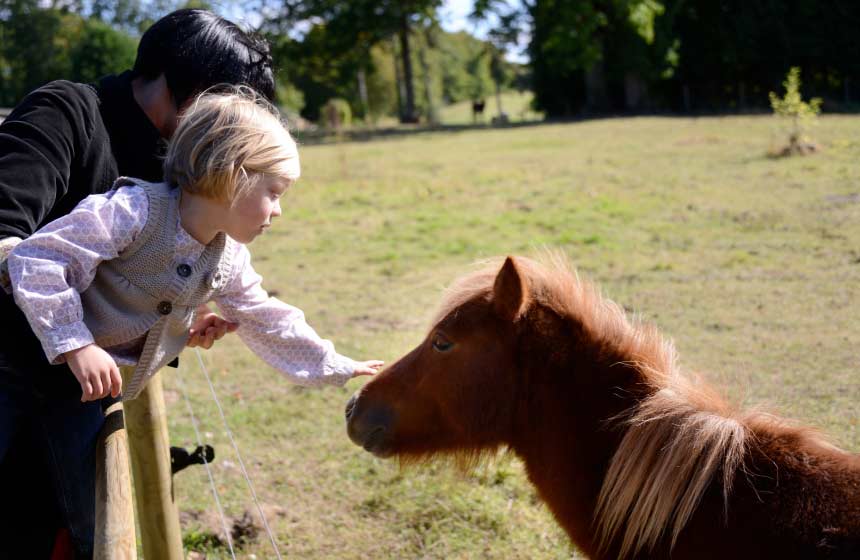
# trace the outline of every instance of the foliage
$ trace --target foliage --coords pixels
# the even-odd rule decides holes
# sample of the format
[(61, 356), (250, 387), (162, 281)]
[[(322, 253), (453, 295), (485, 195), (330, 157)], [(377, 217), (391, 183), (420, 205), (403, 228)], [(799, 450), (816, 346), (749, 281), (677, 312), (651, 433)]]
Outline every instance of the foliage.
[(91, 82), (107, 74), (119, 72), (132, 66), (136, 52), (138, 35), (162, 15), (181, 7), (210, 7), (206, 0), (96, 0), (90, 3), (77, 0), (54, 0), (50, 2), (35, 0), (0, 0), (0, 106), (12, 106), (30, 91), (52, 80), (61, 79), (83, 82)]
[[(672, 14), (670, 32), (678, 41), (679, 63), (675, 77), (666, 84), (668, 105), (689, 110), (730, 110), (769, 107), (768, 93), (777, 88), (784, 78), (785, 68), (794, 65), (803, 68), (806, 86), (815, 94), (827, 98), (828, 103), (848, 103), (857, 97), (858, 90), (854, 84), (860, 74), (860, 42), (856, 41), (857, 22), (860, 18), (860, 3), (846, 0), (835, 0), (824, 5), (812, 0), (722, 0), (718, 2), (686, 2), (676, 0), (666, 5)], [(686, 91), (684, 99), (677, 95)]]
[(0, 106), (12, 106), (28, 92), (54, 79), (65, 79), (84, 82), (91, 82), (106, 74), (119, 71), (132, 66), (136, 49), (136, 39), (96, 19), (83, 17), (64, 9), (41, 7), (37, 0), (0, 0), (0, 85)]
[(616, 104), (635, 109), (646, 102), (642, 96), (626, 91), (634, 87), (644, 91), (659, 73), (665, 61), (666, 42), (662, 40), (659, 18), (665, 13), (664, 4), (655, 0), (537, 0), (526, 2), (518, 15), (506, 13), (498, 1), (484, 0), (476, 5), (476, 15), (483, 18), (488, 13), (496, 13), (509, 28), (499, 33), (502, 37), (513, 37), (523, 26), (531, 28), (531, 39), (528, 49), (531, 60), (536, 107), (553, 116), (570, 116), (582, 110), (607, 110)]
[[(288, 90), (291, 101), (283, 103), (307, 119), (315, 121), (322, 118), (321, 109), (328, 100), (335, 97), (347, 100), (351, 107), (351, 113), (358, 118), (372, 120), (379, 115), (396, 114), (397, 106), (390, 47), (384, 43), (371, 47), (367, 53), (362, 47), (343, 51), (339, 36), (327, 26), (320, 23), (311, 27), (300, 40), (287, 36), (269, 35), (278, 74), (279, 85), (289, 84)], [(364, 107), (360, 97), (358, 73), (364, 72), (369, 107)]]
[(288, 81), (280, 81), (277, 86), (276, 95), (276, 101), (278, 106), (290, 113), (298, 115), (305, 104), (305, 98), (303, 92), (296, 87), (295, 85)]
[(92, 82), (107, 74), (118, 73), (133, 66), (136, 54), (137, 43), (135, 39), (116, 30), (105, 23), (94, 19), (85, 20), (81, 33), (76, 42), (71, 48), (70, 56), (71, 66), (70, 78), (75, 81)]
[(814, 125), (821, 110), (822, 98), (813, 98), (808, 102), (803, 101), (800, 91), (800, 67), (791, 67), (783, 84), (785, 89), (785, 95), (781, 98), (774, 92), (769, 93), (770, 103), (775, 115), (779, 118), (789, 122), (788, 133), (789, 148), (792, 153), (802, 152), (801, 144), (808, 144), (812, 142), (807, 136), (809, 129)]
[(791, 62), (803, 67), (812, 91), (846, 107), (856, 106), (860, 92), (860, 43), (856, 39), (856, 26), (860, 18), (860, 3), (848, 0), (835, 0), (824, 6), (812, 0), (523, 0), (513, 12), (504, 0), (477, 0), (475, 15), (488, 21), (499, 20), (498, 35), (509, 38), (525, 31), (530, 33), (529, 53), (537, 105), (547, 110), (550, 117), (568, 116), (587, 110), (611, 110), (671, 109), (690, 111), (737, 110), (766, 107), (769, 92), (782, 80), (782, 71)]
[(346, 100), (338, 98), (332, 98), (327, 101), (321, 110), (320, 119), (323, 126), (334, 129), (339, 129), (349, 127), (352, 119), (352, 114), (349, 103)]
[(196, 530), (191, 530), (183, 532), (182, 539), (184, 548), (191, 551), (204, 552), (217, 552), (221, 549), (226, 547), (219, 536), (213, 533)]
[(309, 29), (301, 41), (287, 36), (270, 36), (274, 60), (283, 61), (278, 66), (278, 83), (292, 83), (302, 95), (302, 106), (297, 108), (306, 119), (315, 120), (320, 119), (320, 109), (327, 100), (333, 97), (349, 97), (354, 84), (353, 78), (357, 64), (357, 55), (353, 52), (345, 53), (338, 57), (331, 54), (337, 50), (334, 43), (338, 38), (324, 25), (315, 25)]
[(479, 99), (488, 96), (492, 91), (493, 85), (491, 63), (492, 63), (490, 45), (473, 37), (469, 34), (463, 31), (454, 33), (437, 32), (435, 51), (431, 52), (434, 77), (439, 81), (440, 101), (445, 104), (455, 103), (459, 101)]
[(68, 75), (69, 69), (68, 53), (64, 48), (80, 30), (80, 20), (74, 16), (64, 14), (58, 10), (39, 8), (37, 0), (13, 0), (4, 3), (2, 12), (5, 17), (0, 22), (0, 62), (3, 66), (0, 71), (3, 81), (0, 96), (0, 104), (7, 106), (13, 105), (29, 91), (57, 77)]
[(396, 77), (394, 67), (396, 54), (390, 42), (383, 42), (370, 49), (370, 63), (366, 77), (368, 96), (368, 103), (366, 121), (375, 122), (384, 116), (396, 116), (398, 112), (398, 101)]
[(401, 59), (402, 85), (404, 96), (400, 104), (400, 117), (402, 122), (414, 122), (418, 117), (415, 111), (415, 101), (414, 78), (411, 41), (414, 26), (426, 18), (432, 19), (442, 0), (412, 0), (408, 2), (392, 1), (380, 2), (376, 0), (355, 0), (348, 2), (336, 0), (285, 0), (285, 10), (289, 15), (284, 22), (291, 23), (298, 21), (319, 21), (331, 31), (331, 45), (340, 53), (354, 53), (360, 61), (367, 61), (370, 48), (395, 37), (399, 43), (398, 55)]
[[(373, 123), (384, 116), (398, 116), (398, 83), (394, 65), (403, 68), (398, 46), (394, 40), (382, 41), (370, 47), (368, 52), (358, 46), (344, 51), (341, 34), (329, 25), (319, 23), (310, 27), (303, 37), (297, 39), (278, 35), (270, 35), (275, 59), (279, 62), (279, 83), (292, 84), (301, 95), (303, 106), (291, 106), (311, 121), (321, 119), (321, 108), (332, 96), (348, 100), (354, 117)], [(431, 22), (413, 35), (411, 55), (417, 93), (415, 106), (420, 113), (426, 115), (429, 110), (427, 89), (429, 85), (429, 103), (436, 107), (456, 102), (489, 96), (493, 90), (493, 48), (465, 32), (447, 33)], [(518, 65), (502, 61), (496, 71), (503, 87), (509, 87), (521, 72)], [(367, 97), (366, 107), (360, 96), (358, 72), (364, 72)]]

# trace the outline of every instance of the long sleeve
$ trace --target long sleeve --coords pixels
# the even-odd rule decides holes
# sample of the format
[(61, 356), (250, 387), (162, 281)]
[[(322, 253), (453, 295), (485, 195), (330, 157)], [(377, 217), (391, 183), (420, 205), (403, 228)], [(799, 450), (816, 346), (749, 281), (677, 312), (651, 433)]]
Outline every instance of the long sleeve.
[(99, 115), (94, 94), (90, 96), (82, 95), (77, 89), (87, 87), (67, 82), (54, 82), (28, 95), (0, 126), (0, 238), (9, 237), (27, 238), (48, 219), (63, 209), (70, 210), (84, 195), (79, 193), (69, 193), (70, 181), (76, 166), (83, 161), (91, 142), (94, 128), (91, 114)]
[(92, 343), (94, 338), (84, 323), (80, 295), (92, 282), (98, 265), (101, 261), (116, 258), (125, 247), (129, 246), (146, 223), (148, 206), (145, 192), (138, 187), (124, 187), (101, 195), (92, 195), (83, 200), (72, 212), (50, 223), (17, 245), (9, 255), (8, 265), (15, 301), (27, 318), (31, 327), (41, 342), (46, 355), (52, 363), (62, 363), (63, 353)]
[(7, 257), (12, 250), (21, 240), (19, 237), (0, 237), (0, 289), (4, 290), (7, 294), (11, 294), (11, 284), (8, 273)]
[(253, 269), (250, 262), (250, 255), (245, 245), (239, 245), (234, 260), (233, 272), (225, 288), (215, 299), (225, 318), (239, 323), (238, 334), (245, 343), (255, 354), (298, 384), (309, 386), (327, 384), (342, 385), (352, 376), (357, 364), (354, 360), (336, 353), (332, 342), (322, 339), (306, 322), (302, 311), (268, 295), (261, 285), (261, 278)]

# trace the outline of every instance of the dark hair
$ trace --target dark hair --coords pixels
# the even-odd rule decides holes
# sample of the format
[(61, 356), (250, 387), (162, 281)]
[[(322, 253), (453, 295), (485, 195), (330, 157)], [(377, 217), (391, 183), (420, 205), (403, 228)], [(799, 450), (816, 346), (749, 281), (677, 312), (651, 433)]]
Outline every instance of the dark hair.
[(270, 101), (274, 100), (274, 76), (268, 43), (261, 37), (245, 32), (235, 24), (208, 11), (197, 9), (181, 9), (173, 12), (159, 20), (148, 29), (141, 38), (133, 71), (135, 75), (153, 80), (163, 73), (178, 108), (190, 97), (219, 84), (248, 85)]

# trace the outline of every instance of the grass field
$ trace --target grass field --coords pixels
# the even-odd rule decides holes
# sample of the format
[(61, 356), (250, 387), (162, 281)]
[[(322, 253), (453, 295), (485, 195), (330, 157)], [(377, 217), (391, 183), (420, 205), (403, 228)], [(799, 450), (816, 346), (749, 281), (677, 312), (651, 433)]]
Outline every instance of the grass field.
[[(860, 452), (860, 319), (860, 117), (824, 117), (815, 133), (823, 152), (806, 158), (775, 160), (764, 156), (775, 141), (772, 119), (765, 117), (611, 119), (568, 124), (424, 134), (377, 141), (304, 147), (302, 180), (284, 201), (285, 214), (271, 231), (252, 246), (256, 265), (271, 292), (304, 310), (312, 326), (354, 358), (394, 360), (420, 342), (443, 287), (484, 256), (528, 253), (545, 246), (563, 249), (586, 277), (596, 281), (607, 295), (652, 322), (675, 340), (684, 368), (699, 371), (739, 402), (765, 405), (823, 428), (844, 448)], [(203, 355), (284, 557), (309, 559), (424, 558), (570, 558), (576, 554), (524, 479), (520, 463), (506, 457), (464, 476), (440, 464), (400, 471), (396, 463), (376, 459), (347, 441), (342, 406), (361, 382), (352, 380), (345, 389), (306, 390), (289, 384), (231, 337)], [(206, 440), (216, 446), (214, 473), (228, 516), (237, 521), (253, 504), (193, 354), (185, 353), (180, 370)], [(186, 542), (211, 558), (230, 557), (211, 537), (219, 526), (205, 471), (197, 466), (175, 476)], [(173, 445), (194, 446), (192, 427), (173, 372), (164, 376)], [(274, 558), (265, 534), (241, 546), (238, 557)]]

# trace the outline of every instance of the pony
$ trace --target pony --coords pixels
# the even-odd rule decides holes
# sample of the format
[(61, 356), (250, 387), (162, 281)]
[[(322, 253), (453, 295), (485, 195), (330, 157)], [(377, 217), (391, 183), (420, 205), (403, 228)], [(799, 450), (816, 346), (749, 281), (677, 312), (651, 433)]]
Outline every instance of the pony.
[(483, 122), (483, 115), (485, 107), (485, 100), (483, 99), (472, 100), (472, 107), (473, 123), (477, 123), (479, 119)]
[(578, 276), (563, 256), (551, 255), (540, 262), (516, 256), (464, 277), (449, 290), (424, 341), (357, 391), (346, 405), (347, 433), (353, 442), (379, 457), (396, 457), (407, 463), (446, 454), (471, 464), (502, 448), (521, 458), (531, 483), (576, 547), (593, 559), (663, 558), (682, 559), (860, 559), (860, 456), (839, 449), (814, 430), (764, 412), (736, 410), (695, 377), (680, 371), (674, 346), (653, 327), (631, 317)]

